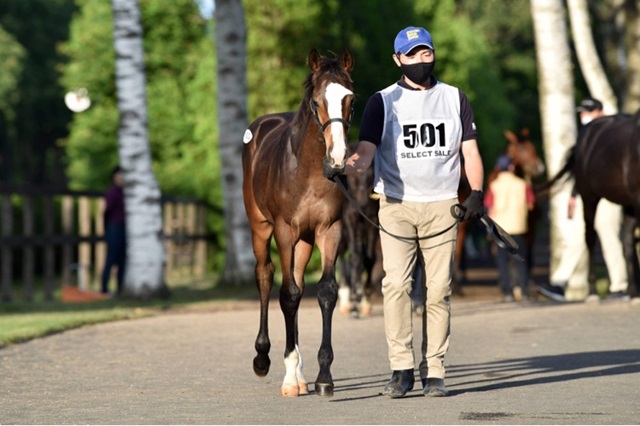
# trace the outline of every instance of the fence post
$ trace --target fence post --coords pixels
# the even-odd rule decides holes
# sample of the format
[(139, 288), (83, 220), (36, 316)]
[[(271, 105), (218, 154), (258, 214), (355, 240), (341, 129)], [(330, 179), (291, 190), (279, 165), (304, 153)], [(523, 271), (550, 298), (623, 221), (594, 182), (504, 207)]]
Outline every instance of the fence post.
[[(34, 295), (34, 268), (35, 264), (34, 257), (35, 248), (32, 244), (28, 244), (23, 247), (23, 271), (24, 299), (27, 301), (33, 301)], [(23, 235), (28, 238), (33, 236), (34, 226), (34, 197), (30, 195), (25, 195), (23, 199)]]
[[(12, 299), (12, 278), (13, 274), (12, 267), (12, 263), (13, 259), (12, 254), (13, 247), (10, 245), (0, 245), (2, 256), (1, 262), (2, 266), (2, 300), (9, 303)], [(2, 209), (1, 213), (2, 221), (2, 227), (1, 231), (3, 237), (10, 237), (12, 233), (13, 220), (11, 197), (10, 195), (2, 195)]]
[[(79, 222), (79, 235), (82, 237), (87, 237), (91, 235), (91, 221), (90, 217), (91, 213), (90, 199), (87, 197), (80, 197), (79, 200), (78, 218)], [(92, 276), (90, 269), (91, 261), (91, 243), (84, 242), (79, 244), (79, 266), (82, 270), (83, 283), (88, 287), (84, 290), (91, 288)]]
[[(55, 286), (54, 282), (55, 270), (55, 252), (53, 243), (51, 241), (45, 240), (44, 253), (44, 286), (45, 300), (49, 301), (53, 299), (53, 293)], [(44, 212), (43, 216), (45, 237), (53, 236), (55, 231), (54, 227), (55, 209), (53, 199), (51, 196), (43, 196), (43, 208)]]
[(174, 243), (171, 238), (173, 235), (172, 229), (173, 225), (173, 202), (164, 202), (164, 226), (165, 246), (166, 250), (165, 273), (168, 280), (173, 273), (174, 259)]
[[(185, 229), (187, 235), (195, 235), (197, 226), (196, 221), (197, 218), (196, 213), (196, 206), (194, 202), (190, 202), (185, 205), (186, 211), (186, 218)], [(186, 242), (188, 249), (189, 256), (188, 263), (188, 269), (189, 275), (193, 276), (195, 269), (195, 240), (188, 239)]]
[[(62, 222), (63, 232), (65, 236), (72, 236), (74, 231), (74, 198), (71, 196), (62, 196)], [(73, 247), (71, 243), (64, 243), (62, 250), (62, 281), (63, 285), (69, 285), (71, 282), (70, 268), (73, 261)]]
[[(196, 251), (195, 255), (196, 259), (195, 275), (202, 279), (206, 273), (207, 245), (206, 238), (199, 238), (196, 242)], [(206, 233), (206, 208), (202, 205), (198, 205), (197, 212), (197, 220), (196, 233), (203, 237)]]
[[(100, 282), (102, 273), (106, 260), (106, 244), (103, 240), (96, 243), (95, 250), (95, 268), (94, 272), (97, 280)], [(105, 226), (103, 213), (105, 209), (105, 201), (103, 197), (96, 200), (95, 230), (96, 235), (105, 235)]]

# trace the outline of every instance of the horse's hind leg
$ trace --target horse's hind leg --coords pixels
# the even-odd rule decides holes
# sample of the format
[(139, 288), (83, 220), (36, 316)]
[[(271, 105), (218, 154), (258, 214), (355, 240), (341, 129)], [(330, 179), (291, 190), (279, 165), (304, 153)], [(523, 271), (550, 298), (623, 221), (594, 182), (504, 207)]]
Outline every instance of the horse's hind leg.
[(330, 228), (323, 232), (317, 232), (316, 237), (322, 256), (322, 276), (318, 284), (318, 300), (321, 310), (323, 323), (322, 328), (322, 339), (320, 348), (318, 352), (319, 373), (315, 383), (315, 390), (317, 395), (324, 396), (333, 396), (334, 385), (330, 369), (334, 356), (331, 342), (332, 328), (332, 318), (337, 299), (338, 285), (335, 276), (335, 265), (339, 240), (340, 241), (341, 223), (336, 221)]
[(585, 224), (585, 239), (589, 257), (589, 274), (588, 278), (589, 286), (589, 292), (588, 301), (597, 299), (595, 267), (593, 259), (593, 255), (596, 239), (596, 233), (594, 225), (596, 208), (599, 200), (597, 199), (593, 200), (587, 199), (583, 197), (583, 209)]
[(273, 283), (274, 271), (274, 266), (271, 260), (269, 248), (272, 230), (269, 226), (265, 226), (265, 228), (259, 232), (253, 230), (252, 236), (253, 240), (254, 254), (256, 258), (255, 274), (257, 287), (258, 287), (260, 303), (260, 328), (255, 343), (255, 347), (257, 354), (253, 361), (253, 366), (255, 374), (261, 377), (267, 375), (270, 367), (270, 357), (269, 359), (270, 344), (268, 328), (268, 308), (271, 288)]
[(638, 254), (636, 250), (636, 246), (637, 240), (635, 232), (637, 223), (640, 223), (636, 218), (625, 214), (623, 224), (623, 241), (624, 255), (627, 267), (628, 279), (629, 284), (627, 292), (631, 297), (637, 297), (638, 293), (638, 288), (640, 276), (640, 267), (638, 263)]

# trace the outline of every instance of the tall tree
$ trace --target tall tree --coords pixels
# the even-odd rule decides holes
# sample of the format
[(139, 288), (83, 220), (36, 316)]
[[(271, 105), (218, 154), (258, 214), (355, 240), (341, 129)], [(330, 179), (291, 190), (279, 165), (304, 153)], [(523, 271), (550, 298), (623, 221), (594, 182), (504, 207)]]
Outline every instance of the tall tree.
[(603, 101), (605, 114), (614, 114), (618, 112), (617, 99), (607, 77), (601, 62), (594, 42), (587, 4), (586, 0), (567, 0), (567, 5), (569, 13), (570, 19), (572, 37), (580, 67), (591, 95)]
[[(540, 100), (543, 142), (548, 175), (553, 177), (562, 166), (567, 152), (575, 143), (577, 132), (574, 108), (574, 83), (570, 48), (569, 43), (565, 8), (562, 0), (531, 0), (531, 9), (534, 25), (536, 53), (538, 68), (538, 85)], [(555, 191), (550, 200), (551, 242), (551, 260), (550, 275), (552, 276), (559, 265), (564, 251), (569, 250), (578, 250), (583, 253), (581, 263), (569, 280), (565, 296), (569, 300), (578, 300), (586, 298), (587, 278), (587, 258), (584, 240), (575, 236), (584, 234), (584, 223), (567, 219), (567, 203), (572, 187), (571, 183), (566, 182)], [(581, 215), (581, 211), (576, 211), (575, 215)]]
[(19, 91), (15, 90), (18, 85), (22, 72), (24, 64), (25, 50), (15, 39), (0, 26), (0, 61), (3, 65), (0, 69), (0, 182), (10, 180), (11, 174), (13, 151), (13, 145), (10, 140), (15, 140), (15, 123), (16, 119), (15, 106), (19, 100)]
[(215, 8), (218, 87), (222, 88), (218, 92), (219, 149), (222, 167), (222, 183), (224, 198), (224, 214), (226, 226), (226, 260), (222, 278), (223, 282), (230, 284), (253, 283), (255, 261), (253, 255), (252, 240), (243, 202), (242, 191), (242, 136), (248, 125), (246, 63), (246, 28), (242, 0), (217, 0)]
[(120, 117), (118, 135), (120, 161), (123, 171), (127, 228), (127, 256), (124, 295), (140, 298), (147, 298), (167, 295), (168, 289), (164, 281), (164, 270), (165, 250), (161, 239), (162, 229), (162, 220), (160, 200), (161, 194), (151, 166), (151, 158), (148, 140), (146, 93), (146, 79), (144, 71), (143, 34), (138, 0), (112, 0), (114, 36), (117, 100)]
[[(11, 134), (8, 138), (9, 152), (2, 167), (4, 176), (15, 183), (27, 182), (40, 185), (65, 184), (62, 173), (63, 151), (57, 142), (67, 134), (67, 125), (71, 113), (65, 106), (63, 100), (65, 93), (59, 83), (58, 69), (63, 60), (56, 49), (56, 45), (68, 38), (69, 22), (76, 8), (74, 0), (0, 0), (0, 25), (26, 52), (22, 59), (22, 70), (16, 83), (12, 88), (13, 101), (11, 114), (15, 114), (16, 118), (11, 126)], [(5, 50), (5, 55), (15, 49), (4, 38), (0, 43), (0, 50)], [(14, 61), (2, 62), (2, 68), (9, 70), (13, 67)], [(4, 133), (4, 129), (0, 127), (0, 134)]]

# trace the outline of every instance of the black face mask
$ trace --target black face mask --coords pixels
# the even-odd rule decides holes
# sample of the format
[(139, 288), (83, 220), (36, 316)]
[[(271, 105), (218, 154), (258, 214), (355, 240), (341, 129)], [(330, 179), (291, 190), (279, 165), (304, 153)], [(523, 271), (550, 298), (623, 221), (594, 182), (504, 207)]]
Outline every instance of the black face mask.
[(435, 61), (429, 63), (401, 64), (400, 68), (404, 75), (410, 80), (414, 83), (423, 86), (427, 86), (431, 77), (435, 62)]

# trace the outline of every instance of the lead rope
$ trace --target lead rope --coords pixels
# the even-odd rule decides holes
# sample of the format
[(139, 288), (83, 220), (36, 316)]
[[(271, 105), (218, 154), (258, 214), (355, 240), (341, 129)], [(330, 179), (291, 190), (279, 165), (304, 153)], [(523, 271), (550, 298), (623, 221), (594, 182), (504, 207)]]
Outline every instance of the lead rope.
[(451, 206), (451, 213), (455, 220), (450, 226), (436, 233), (430, 235), (419, 237), (407, 237), (394, 234), (386, 230), (381, 224), (377, 224), (369, 218), (348, 191), (345, 186), (339, 175), (334, 181), (345, 197), (356, 209), (363, 218), (372, 225), (390, 236), (399, 240), (410, 241), (421, 241), (439, 236), (447, 232), (457, 225), (461, 221), (464, 214), (462, 206), (458, 204)]

